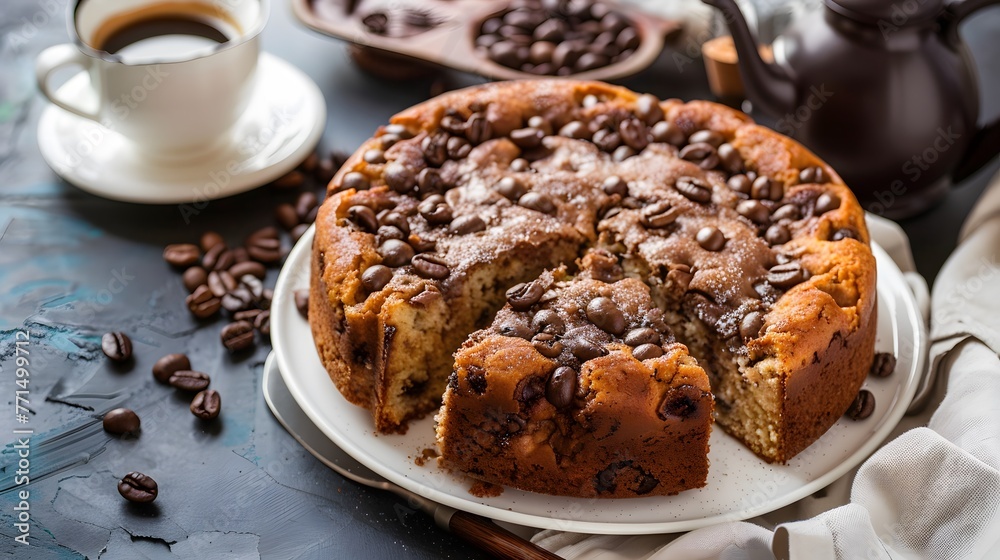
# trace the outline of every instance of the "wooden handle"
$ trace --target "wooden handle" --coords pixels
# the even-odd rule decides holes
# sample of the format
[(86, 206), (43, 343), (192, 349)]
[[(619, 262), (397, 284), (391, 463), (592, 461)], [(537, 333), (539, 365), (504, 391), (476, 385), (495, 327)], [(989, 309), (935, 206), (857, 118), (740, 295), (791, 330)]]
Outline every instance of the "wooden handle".
[(504, 560), (514, 559), (519, 560), (562, 560), (560, 557), (521, 538), (483, 517), (464, 512), (458, 511), (450, 518), (449, 529), (464, 540), (487, 552), (497, 558)]

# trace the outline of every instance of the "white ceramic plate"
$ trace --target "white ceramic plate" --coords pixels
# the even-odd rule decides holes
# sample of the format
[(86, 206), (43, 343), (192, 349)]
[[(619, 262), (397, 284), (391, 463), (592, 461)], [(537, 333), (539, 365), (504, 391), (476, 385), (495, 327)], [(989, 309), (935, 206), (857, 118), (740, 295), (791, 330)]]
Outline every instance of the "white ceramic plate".
[[(326, 121), (325, 101), (319, 89), (311, 79), (292, 65), (270, 54), (262, 53), (259, 60), (255, 89), (247, 109), (230, 131), (222, 146), (194, 161), (153, 160), (143, 155), (130, 140), (113, 130), (52, 105), (46, 107), (39, 121), (38, 140), (42, 156), (52, 169), (68, 182), (95, 195), (114, 200), (152, 204), (194, 203), (197, 208), (206, 201), (247, 191), (277, 179), (292, 170), (314, 150), (322, 134)], [(59, 88), (58, 96), (66, 98), (79, 98), (87, 92), (88, 77), (82, 71)]]
[(711, 437), (710, 468), (706, 487), (671, 496), (627, 499), (586, 499), (548, 496), (506, 488), (499, 497), (479, 498), (470, 494), (471, 480), (438, 469), (433, 461), (418, 467), (413, 460), (426, 448), (435, 448), (432, 417), (411, 423), (407, 435), (376, 435), (369, 412), (347, 402), (330, 380), (317, 355), (308, 323), (296, 312), (292, 291), (308, 287), (310, 249), (313, 237), (311, 228), (293, 249), (277, 281), (272, 307), (271, 337), (278, 364), (292, 396), (321, 431), (354, 458), (391, 481), (418, 494), (448, 506), (516, 524), (578, 532), (614, 534), (643, 534), (687, 531), (716, 523), (753, 518), (802, 499), (836, 480), (869, 456), (899, 422), (918, 386), (926, 343), (921, 315), (899, 269), (880, 247), (873, 246), (878, 268), (878, 316), (877, 351), (894, 353), (898, 358), (895, 374), (885, 379), (869, 378), (864, 386), (874, 394), (877, 405), (871, 418), (858, 422), (842, 419), (815, 443), (786, 465), (769, 465), (720, 429), (714, 429)]

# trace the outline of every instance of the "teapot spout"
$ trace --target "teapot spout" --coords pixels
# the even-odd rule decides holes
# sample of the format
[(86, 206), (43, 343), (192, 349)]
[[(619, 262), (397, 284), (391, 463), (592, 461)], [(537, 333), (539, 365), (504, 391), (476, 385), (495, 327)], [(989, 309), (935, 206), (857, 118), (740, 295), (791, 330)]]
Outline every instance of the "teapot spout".
[(744, 16), (734, 0), (702, 0), (703, 2), (720, 10), (723, 14), (732, 35), (737, 52), (740, 71), (746, 93), (751, 102), (762, 111), (776, 117), (794, 111), (796, 99), (796, 87), (789, 75), (777, 65), (765, 62), (760, 55), (756, 42), (749, 29)]

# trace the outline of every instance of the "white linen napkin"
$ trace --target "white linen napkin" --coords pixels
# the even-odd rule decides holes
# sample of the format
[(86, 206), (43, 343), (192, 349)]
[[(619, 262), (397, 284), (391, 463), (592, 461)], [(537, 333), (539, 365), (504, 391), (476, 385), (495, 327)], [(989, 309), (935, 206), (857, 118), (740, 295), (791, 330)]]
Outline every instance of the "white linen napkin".
[[(585, 535), (546, 530), (535, 534), (531, 540), (569, 560), (779, 559), (836, 560), (877, 559), (947, 559), (1000, 558), (1000, 307), (1000, 176), (996, 177), (966, 221), (957, 248), (941, 270), (933, 290), (930, 363), (939, 377), (930, 406), (920, 415), (904, 418), (896, 433), (901, 434), (878, 450), (856, 470), (830, 485), (825, 498), (810, 497), (767, 516), (744, 522), (725, 523), (679, 535), (615, 536)], [(868, 218), (874, 239), (887, 250), (908, 277), (920, 301), (922, 280), (914, 281), (913, 262), (905, 236), (899, 241), (901, 230), (890, 221)]]

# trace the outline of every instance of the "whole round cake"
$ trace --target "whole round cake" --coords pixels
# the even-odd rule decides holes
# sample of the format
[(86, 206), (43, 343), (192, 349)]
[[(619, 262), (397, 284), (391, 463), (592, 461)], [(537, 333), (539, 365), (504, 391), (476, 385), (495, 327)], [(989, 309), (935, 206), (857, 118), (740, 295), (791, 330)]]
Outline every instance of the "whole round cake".
[(875, 265), (861, 207), (833, 170), (796, 142), (753, 123), (746, 115), (713, 103), (665, 101), (602, 83), (542, 80), (492, 84), (445, 94), (399, 114), (358, 150), (335, 176), (315, 224), (309, 315), (317, 350), (334, 383), (349, 401), (369, 409), (379, 432), (404, 432), (409, 420), (438, 410), (437, 436), (443, 464), (486, 482), (563, 495), (610, 497), (668, 494), (704, 485), (711, 420), (767, 461), (786, 462), (821, 436), (851, 405), (873, 360), (875, 331)]

